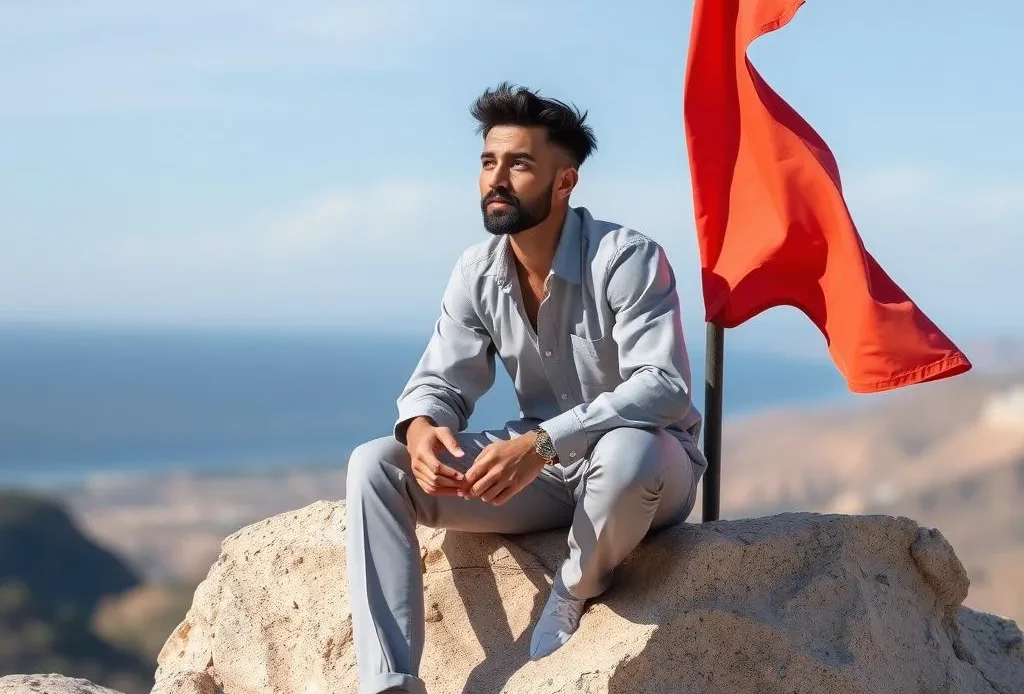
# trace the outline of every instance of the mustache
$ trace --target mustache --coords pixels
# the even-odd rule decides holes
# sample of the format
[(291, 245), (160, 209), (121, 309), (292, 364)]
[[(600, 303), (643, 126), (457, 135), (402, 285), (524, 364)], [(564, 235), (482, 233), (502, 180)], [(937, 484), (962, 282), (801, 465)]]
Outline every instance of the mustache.
[(520, 204), (518, 200), (515, 196), (499, 190), (494, 190), (486, 195), (483, 200), (483, 204), (486, 205), (493, 201), (500, 201), (518, 207)]

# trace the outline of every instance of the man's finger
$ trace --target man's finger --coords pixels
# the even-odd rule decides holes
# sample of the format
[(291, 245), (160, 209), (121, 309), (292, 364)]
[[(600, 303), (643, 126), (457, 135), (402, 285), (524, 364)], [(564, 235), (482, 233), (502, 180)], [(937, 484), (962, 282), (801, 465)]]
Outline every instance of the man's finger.
[(415, 478), (416, 483), (425, 493), (430, 494), (435, 487), (426, 479), (417, 475)]
[(472, 487), (487, 471), (489, 469), (478, 461), (465, 473), (465, 483), (468, 487)]
[(471, 486), (477, 482), (491, 469), (493, 462), (493, 452), (489, 447), (485, 447), (477, 457), (473, 464), (465, 474), (465, 481), (467, 486)]
[(481, 500), (487, 503), (491, 503), (507, 489), (511, 486), (511, 481), (504, 478), (499, 478), (494, 484), (481, 495)]
[(497, 506), (501, 506), (518, 493), (525, 487), (525, 484), (518, 482), (509, 485), (490, 502)]
[(454, 483), (446, 486), (462, 486), (464, 482), (464, 475), (460, 472), (442, 463), (433, 452), (426, 451), (421, 455), (421, 459), (427, 469), (439, 480), (443, 480)]
[(476, 497), (480, 497), (496, 483), (500, 480), (503, 472), (502, 468), (498, 466), (494, 466), (478, 481), (470, 487), (471, 496)]
[(419, 458), (413, 460), (413, 474), (416, 479), (422, 483), (421, 486), (428, 485), (433, 488), (442, 487), (447, 488), (460, 489), (464, 486), (464, 482), (454, 480), (434, 473), (433, 468), (441, 463), (436, 460), (432, 463)]
[(460, 495), (460, 489), (445, 487), (435, 487), (427, 491), (429, 495), (437, 497), (451, 497)]
[(445, 427), (438, 427), (435, 431), (438, 438), (448, 451), (455, 457), (462, 457), (464, 453), (455, 436), (449, 428)]
[[(436, 482), (428, 472), (426, 475), (416, 475), (416, 482), (425, 493), (432, 496), (456, 496), (460, 494), (463, 489), (444, 486)], [(441, 480), (446, 478), (435, 478)]]

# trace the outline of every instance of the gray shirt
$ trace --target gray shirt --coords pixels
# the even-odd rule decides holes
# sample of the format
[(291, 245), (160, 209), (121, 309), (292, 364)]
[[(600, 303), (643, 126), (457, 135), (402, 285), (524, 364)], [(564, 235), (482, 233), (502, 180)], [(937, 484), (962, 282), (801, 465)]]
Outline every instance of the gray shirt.
[(469, 247), (459, 257), (444, 292), (441, 311), (424, 353), (399, 398), (395, 435), (404, 445), (407, 425), (416, 416), (427, 416), (457, 432), (465, 428), (478, 398), (494, 384), (496, 356), (501, 359), (514, 384), (522, 419), (534, 420), (550, 434), (561, 462), (568, 464), (584, 457), (604, 432), (617, 427), (664, 428), (693, 449), (701, 427), (701, 415), (692, 402), (690, 366), (684, 340), (674, 273), (661, 246), (637, 231), (594, 219), (585, 207), (568, 209), (534, 330), (526, 315), (508, 236), (496, 236)]

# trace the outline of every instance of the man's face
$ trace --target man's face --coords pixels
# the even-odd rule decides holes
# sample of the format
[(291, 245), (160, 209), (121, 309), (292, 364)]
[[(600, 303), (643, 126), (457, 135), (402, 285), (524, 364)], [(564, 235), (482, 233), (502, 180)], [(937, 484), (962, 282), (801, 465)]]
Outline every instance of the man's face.
[(548, 142), (546, 131), (542, 127), (496, 126), (489, 131), (484, 141), (479, 181), (484, 227), (493, 234), (515, 234), (535, 226), (546, 219), (551, 211), (555, 179), (563, 169), (565, 156)]

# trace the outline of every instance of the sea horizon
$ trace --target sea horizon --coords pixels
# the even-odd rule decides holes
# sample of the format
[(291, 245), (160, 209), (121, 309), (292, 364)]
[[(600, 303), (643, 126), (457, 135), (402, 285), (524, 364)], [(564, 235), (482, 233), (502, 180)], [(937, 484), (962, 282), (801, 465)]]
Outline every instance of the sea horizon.
[[(216, 474), (235, 474), (344, 465), (352, 449), (365, 440), (390, 434), (397, 413), (395, 402), (428, 337), (331, 331), (243, 330), (16, 325), (0, 325), (0, 485), (36, 486), (75, 483), (91, 476), (181, 471)], [(747, 352), (729, 352), (724, 406), (726, 421), (774, 408), (841, 401), (848, 391), (829, 361)], [(496, 428), (519, 414), (511, 384), (498, 360), (495, 385), (478, 403), (468, 429)], [(691, 354), (694, 403), (703, 411), (703, 355)]]

